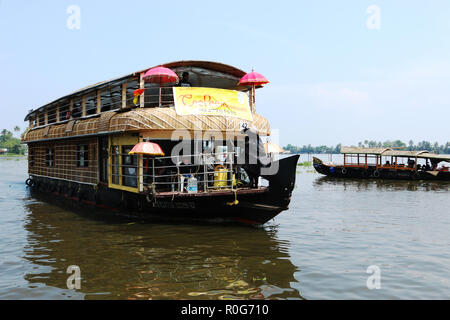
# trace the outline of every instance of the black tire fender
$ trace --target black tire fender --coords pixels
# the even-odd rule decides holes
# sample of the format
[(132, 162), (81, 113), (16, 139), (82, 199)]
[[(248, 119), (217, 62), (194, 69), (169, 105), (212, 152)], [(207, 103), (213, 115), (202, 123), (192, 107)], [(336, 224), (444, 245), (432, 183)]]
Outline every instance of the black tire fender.
[(36, 185), (35, 181), (31, 178), (28, 178), (25, 183), (26, 183), (26, 185), (30, 187), (34, 187)]

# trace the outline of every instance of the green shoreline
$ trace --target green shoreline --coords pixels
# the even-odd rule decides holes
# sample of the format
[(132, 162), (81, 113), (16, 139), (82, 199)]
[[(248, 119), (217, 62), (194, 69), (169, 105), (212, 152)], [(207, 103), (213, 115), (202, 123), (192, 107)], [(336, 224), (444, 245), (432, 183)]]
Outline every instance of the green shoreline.
[(21, 157), (26, 158), (28, 157), (26, 155), (16, 154), (0, 154), (0, 158), (6, 158), (10, 157), (19, 158)]

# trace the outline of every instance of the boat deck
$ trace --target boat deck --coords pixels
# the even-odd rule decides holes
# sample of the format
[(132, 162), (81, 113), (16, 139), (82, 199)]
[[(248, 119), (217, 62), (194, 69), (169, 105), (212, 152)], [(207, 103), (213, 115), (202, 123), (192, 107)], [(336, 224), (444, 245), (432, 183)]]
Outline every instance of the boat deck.
[(156, 198), (160, 198), (183, 197), (199, 197), (220, 196), (229, 195), (252, 194), (269, 192), (269, 187), (260, 187), (258, 188), (246, 188), (219, 190), (210, 190), (206, 192), (204, 191), (198, 191), (197, 193), (175, 192), (160, 192), (155, 195)]

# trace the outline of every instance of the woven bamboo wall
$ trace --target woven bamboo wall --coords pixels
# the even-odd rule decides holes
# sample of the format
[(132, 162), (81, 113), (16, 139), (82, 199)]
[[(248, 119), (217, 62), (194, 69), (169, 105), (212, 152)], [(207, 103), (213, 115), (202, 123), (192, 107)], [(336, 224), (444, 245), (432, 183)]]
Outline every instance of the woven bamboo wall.
[(110, 122), (110, 130), (121, 130), (125, 131), (140, 130), (186, 130), (219, 131), (223, 132), (230, 131), (241, 132), (241, 122), (248, 122), (249, 126), (253, 127), (262, 135), (270, 135), (270, 125), (266, 118), (257, 114), (253, 114), (253, 121), (251, 122), (233, 117), (202, 115), (187, 115), (181, 116), (177, 114), (174, 107), (166, 107), (164, 108), (138, 108), (125, 113), (115, 115)]
[[(56, 143), (46, 142), (33, 143), (29, 144), (29, 153), (28, 158), (29, 170), (29, 174), (75, 181), (94, 184), (98, 183), (98, 162), (97, 139), (80, 139), (69, 141), (60, 141)], [(88, 167), (78, 167), (77, 155), (79, 154), (78, 145), (88, 145)], [(47, 149), (54, 149), (54, 162), (53, 166), (48, 166), (48, 154)]]
[(74, 120), (61, 124), (57, 124), (48, 126), (44, 128), (41, 128), (28, 131), (23, 137), (22, 141), (27, 142), (38, 140), (60, 138), (64, 137), (77, 136), (89, 134), (94, 134), (98, 132), (98, 128), (99, 118), (89, 118), (91, 119), (78, 120)]
[[(218, 116), (195, 115), (183, 116), (177, 115), (174, 107), (157, 107), (153, 108), (138, 108), (125, 112), (118, 113), (114, 112), (108, 112), (102, 113), (101, 117), (97, 117), (79, 120), (74, 120), (61, 124), (56, 124), (42, 128), (38, 128), (30, 130), (23, 136), (22, 142), (30, 142), (38, 140), (52, 139), (90, 134), (95, 134), (101, 132), (125, 131), (155, 130), (162, 131), (187, 130), (191, 131), (200, 130), (204, 131), (241, 132), (241, 127), (242, 119), (232, 117)], [(258, 114), (254, 113), (252, 122), (248, 122), (249, 126), (257, 130), (260, 135), (270, 135), (270, 125), (266, 118)]]

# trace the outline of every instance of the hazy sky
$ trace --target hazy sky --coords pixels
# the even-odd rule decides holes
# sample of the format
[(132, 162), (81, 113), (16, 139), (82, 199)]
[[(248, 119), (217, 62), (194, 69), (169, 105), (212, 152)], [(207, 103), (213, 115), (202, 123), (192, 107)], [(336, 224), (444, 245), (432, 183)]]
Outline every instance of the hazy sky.
[[(436, 141), (443, 143), (450, 141), (450, 1), (375, 0), (335, 1), (175, 1), (80, 1), (34, 1), (0, 0), (0, 87), (1, 107), (0, 128), (26, 127), (23, 121), (27, 111), (87, 85), (163, 63), (179, 60), (211, 60), (233, 65), (246, 71), (254, 69), (267, 77), (272, 82), (257, 92), (257, 111), (269, 119), (273, 129), (280, 129), (280, 144), (355, 144), (366, 139), (381, 140), (391, 139)], [(69, 29), (67, 8), (73, 4), (80, 8), (80, 29)]]

